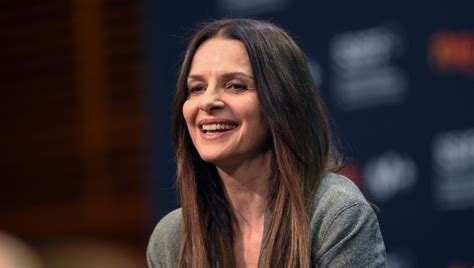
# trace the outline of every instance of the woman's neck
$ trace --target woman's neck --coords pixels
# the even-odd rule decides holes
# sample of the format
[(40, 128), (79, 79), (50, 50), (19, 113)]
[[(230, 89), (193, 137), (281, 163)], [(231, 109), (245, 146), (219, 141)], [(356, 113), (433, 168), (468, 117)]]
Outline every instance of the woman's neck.
[(265, 212), (267, 207), (267, 202), (269, 190), (269, 181), (271, 157), (270, 151), (256, 158), (242, 162), (238, 166), (231, 169), (224, 169), (218, 166), (217, 169), (223, 182), (228, 200), (236, 218), (236, 231), (241, 232), (247, 232), (253, 229), (261, 227), (264, 221)]

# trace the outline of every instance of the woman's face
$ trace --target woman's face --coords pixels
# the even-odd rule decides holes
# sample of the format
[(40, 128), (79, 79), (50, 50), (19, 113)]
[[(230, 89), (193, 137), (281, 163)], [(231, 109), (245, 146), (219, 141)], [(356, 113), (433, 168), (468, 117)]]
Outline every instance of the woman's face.
[(254, 82), (252, 70), (247, 52), (243, 43), (236, 40), (221, 38), (211, 38), (204, 42), (197, 50), (193, 58), (187, 81), (188, 89), (188, 97), (183, 106), (183, 112), (187, 127), (195, 147), (203, 160), (218, 165), (233, 165), (254, 159), (263, 155), (263, 149), (268, 128), (264, 122), (261, 113), (257, 93)]

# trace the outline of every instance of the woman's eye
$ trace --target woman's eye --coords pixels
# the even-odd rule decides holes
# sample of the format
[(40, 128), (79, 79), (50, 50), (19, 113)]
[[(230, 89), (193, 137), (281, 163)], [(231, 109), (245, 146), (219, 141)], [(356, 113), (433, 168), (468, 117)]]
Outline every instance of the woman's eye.
[(205, 88), (204, 86), (192, 86), (194, 87), (189, 87), (189, 93), (191, 94), (195, 94), (200, 92), (206, 89)]
[(226, 85), (227, 90), (228, 89), (231, 89), (237, 91), (243, 91), (248, 89), (247, 85), (239, 83), (230, 83)]

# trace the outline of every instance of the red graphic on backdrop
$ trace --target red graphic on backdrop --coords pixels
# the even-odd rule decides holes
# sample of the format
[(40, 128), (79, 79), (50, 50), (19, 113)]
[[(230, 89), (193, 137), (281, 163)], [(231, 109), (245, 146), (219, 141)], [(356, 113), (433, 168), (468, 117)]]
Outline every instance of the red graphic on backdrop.
[(349, 178), (362, 190), (363, 188), (363, 179), (362, 170), (359, 163), (355, 161), (345, 161), (343, 165), (343, 167), (338, 173), (345, 176)]
[(433, 68), (441, 72), (450, 73), (458, 72), (473, 76), (474, 76), (474, 32), (470, 32), (466, 31), (462, 32), (450, 31), (442, 31), (434, 34), (432, 38), (429, 40), (428, 47), (429, 60)]

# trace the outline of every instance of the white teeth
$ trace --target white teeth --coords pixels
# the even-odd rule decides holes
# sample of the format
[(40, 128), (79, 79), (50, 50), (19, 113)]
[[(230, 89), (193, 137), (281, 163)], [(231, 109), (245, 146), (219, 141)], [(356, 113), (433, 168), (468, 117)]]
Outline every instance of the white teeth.
[(233, 125), (223, 124), (207, 124), (202, 126), (202, 129), (206, 131), (224, 130), (234, 129), (237, 126)]

